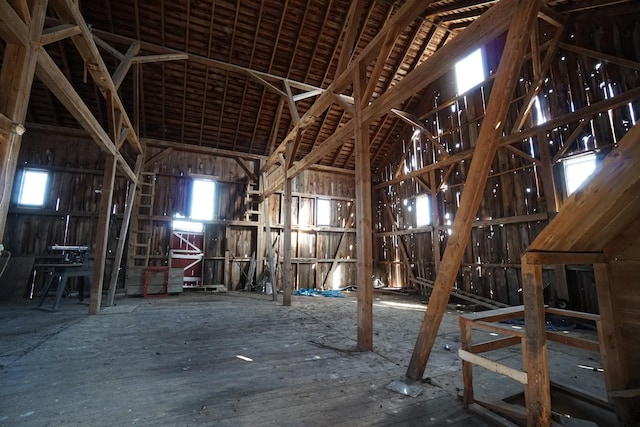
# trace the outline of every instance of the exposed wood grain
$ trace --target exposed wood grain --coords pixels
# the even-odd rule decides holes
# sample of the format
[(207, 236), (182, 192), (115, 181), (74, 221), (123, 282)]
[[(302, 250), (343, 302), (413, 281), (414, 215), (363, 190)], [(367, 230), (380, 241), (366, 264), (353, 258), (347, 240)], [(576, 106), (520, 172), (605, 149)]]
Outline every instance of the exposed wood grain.
[[(500, 89), (491, 93), (484, 122), (481, 128), (476, 149), (458, 211), (454, 219), (453, 230), (446, 247), (425, 317), (421, 326), (407, 374), (412, 380), (421, 378), (431, 351), (455, 279), (484, 190), (488, 173), (495, 154), (509, 105), (527, 46), (531, 29), (535, 23), (538, 11), (543, 2), (518, 2), (514, 15), (510, 22), (506, 45), (497, 72), (494, 87)], [(506, 14), (502, 9), (495, 13)]]
[(528, 381), (525, 393), (527, 412), (527, 424), (533, 426), (551, 426), (551, 402), (548, 357), (546, 340), (542, 274), (542, 269), (540, 265), (529, 265), (523, 258), (522, 265), (523, 293), (526, 339), (523, 344), (523, 367), (528, 376)]

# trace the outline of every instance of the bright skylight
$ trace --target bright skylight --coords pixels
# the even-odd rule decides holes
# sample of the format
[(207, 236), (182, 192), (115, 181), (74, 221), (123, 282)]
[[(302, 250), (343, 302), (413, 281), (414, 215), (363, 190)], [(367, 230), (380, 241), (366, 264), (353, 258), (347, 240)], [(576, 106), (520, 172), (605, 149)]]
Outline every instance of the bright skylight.
[(596, 157), (594, 153), (589, 154), (567, 159), (563, 161), (564, 167), (567, 195), (570, 195), (581, 186), (584, 181), (589, 177), (596, 167)]
[(478, 49), (469, 55), (456, 63), (455, 68), (458, 93), (460, 95), (485, 80), (485, 68), (483, 62), (483, 58), (482, 49)]
[(35, 206), (43, 206), (48, 179), (48, 172), (43, 170), (25, 169), (22, 177), (18, 199), (18, 205)]

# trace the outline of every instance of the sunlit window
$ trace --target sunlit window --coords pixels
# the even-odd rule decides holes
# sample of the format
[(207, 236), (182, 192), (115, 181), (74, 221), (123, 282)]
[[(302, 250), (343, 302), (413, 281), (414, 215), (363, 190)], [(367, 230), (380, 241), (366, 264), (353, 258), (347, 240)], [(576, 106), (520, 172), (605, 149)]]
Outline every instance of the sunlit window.
[(456, 63), (455, 67), (456, 79), (458, 94), (461, 94), (472, 88), (485, 80), (486, 76), (482, 49), (478, 49), (469, 55)]
[(596, 167), (596, 157), (594, 153), (590, 153), (588, 154), (566, 159), (563, 161), (567, 194), (570, 195), (581, 186), (584, 181), (589, 177)]
[(182, 231), (198, 233), (202, 232), (204, 229), (204, 223), (196, 221), (191, 221), (187, 219), (179, 219), (182, 218), (179, 214), (176, 214), (175, 218), (172, 223), (173, 229), (178, 231)]
[(432, 221), (431, 216), (430, 203), (429, 196), (425, 195), (416, 197), (416, 224), (418, 227), (423, 226), (430, 225)]
[(330, 204), (331, 206), (330, 200), (326, 199), (317, 199), (316, 225), (321, 226), (327, 226), (331, 225), (331, 217)]
[(215, 182), (210, 180), (195, 179), (192, 184), (192, 189), (190, 205), (190, 218), (196, 220), (212, 220), (214, 217), (214, 206)]
[(25, 169), (22, 174), (18, 199), (18, 204), (25, 206), (43, 206), (48, 182), (48, 172), (43, 170), (31, 169)]
[(214, 218), (215, 182), (211, 180), (201, 179), (193, 179), (190, 198), (190, 214), (188, 218), (183, 217), (176, 213), (176, 218), (173, 222), (173, 228), (177, 230), (195, 232), (202, 232), (204, 228), (203, 223), (198, 221), (209, 221)]

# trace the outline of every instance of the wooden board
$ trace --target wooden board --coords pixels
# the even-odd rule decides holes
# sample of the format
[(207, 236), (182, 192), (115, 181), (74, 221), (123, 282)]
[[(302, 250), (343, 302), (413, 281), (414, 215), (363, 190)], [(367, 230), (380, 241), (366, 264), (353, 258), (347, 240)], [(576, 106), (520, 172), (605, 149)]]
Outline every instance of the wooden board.
[[(129, 296), (142, 296), (145, 276), (145, 267), (128, 267), (126, 278), (126, 294)], [(180, 268), (173, 268), (169, 270), (169, 281), (168, 294), (183, 293), (183, 270)], [(163, 292), (165, 279), (164, 272), (156, 271), (149, 274), (148, 294), (155, 294)]]

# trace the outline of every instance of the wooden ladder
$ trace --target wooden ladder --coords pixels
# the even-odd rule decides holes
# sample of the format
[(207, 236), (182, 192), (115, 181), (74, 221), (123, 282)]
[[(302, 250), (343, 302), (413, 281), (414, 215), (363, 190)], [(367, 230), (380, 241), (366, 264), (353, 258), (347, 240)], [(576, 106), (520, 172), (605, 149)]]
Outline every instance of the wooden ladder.
[(131, 226), (129, 240), (128, 258), (130, 266), (141, 266), (145, 267), (149, 265), (149, 261), (153, 228), (153, 209), (155, 194), (156, 173), (151, 172), (141, 172), (136, 199), (137, 210), (131, 220)]

